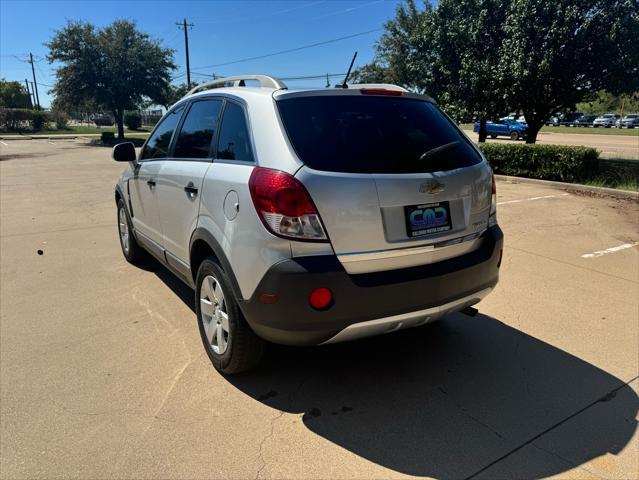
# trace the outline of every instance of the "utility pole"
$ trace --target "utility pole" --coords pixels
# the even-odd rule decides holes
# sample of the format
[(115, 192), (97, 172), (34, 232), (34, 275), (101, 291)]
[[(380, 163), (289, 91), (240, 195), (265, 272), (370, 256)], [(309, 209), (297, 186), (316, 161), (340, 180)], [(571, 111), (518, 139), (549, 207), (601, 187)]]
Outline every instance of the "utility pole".
[(191, 87), (190, 66), (189, 56), (188, 33), (188, 28), (195, 25), (187, 22), (186, 17), (182, 23), (176, 23), (176, 25), (184, 30), (185, 48), (186, 58), (186, 62), (187, 84), (189, 91)]
[(29, 88), (29, 83), (27, 79), (25, 78), (26, 91), (28, 96), (28, 100), (29, 102), (30, 108), (33, 108), (34, 103), (31, 98), (31, 92)]
[(33, 57), (32, 53), (30, 53), (30, 58), (29, 63), (31, 64), (33, 77), (33, 83), (35, 90), (35, 96), (38, 109), (40, 109), (39, 95), (38, 93), (36, 77), (35, 73)]
[(32, 81), (29, 81), (29, 83), (31, 87), (31, 94), (33, 98), (33, 105), (35, 109), (36, 103), (36, 97), (35, 93), (34, 84)]

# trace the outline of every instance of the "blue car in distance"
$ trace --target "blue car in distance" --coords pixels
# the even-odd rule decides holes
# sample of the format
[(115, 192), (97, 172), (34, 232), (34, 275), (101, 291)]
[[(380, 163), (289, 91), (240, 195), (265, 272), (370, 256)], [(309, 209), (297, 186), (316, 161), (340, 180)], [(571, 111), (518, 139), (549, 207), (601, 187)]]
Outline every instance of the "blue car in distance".
[[(503, 118), (496, 122), (487, 121), (486, 124), (487, 135), (492, 138), (496, 138), (499, 136), (504, 136), (508, 137), (512, 140), (525, 139), (527, 135), (527, 126), (509, 118)], [(475, 122), (473, 126), (473, 132), (479, 132), (480, 124), (479, 122)]]

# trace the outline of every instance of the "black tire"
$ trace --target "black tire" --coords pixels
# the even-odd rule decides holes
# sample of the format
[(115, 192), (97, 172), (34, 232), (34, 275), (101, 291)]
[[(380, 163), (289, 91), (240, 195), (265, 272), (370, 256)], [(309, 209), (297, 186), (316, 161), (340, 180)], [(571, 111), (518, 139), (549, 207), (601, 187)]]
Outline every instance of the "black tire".
[[(135, 265), (140, 264), (148, 260), (148, 254), (137, 242), (133, 233), (132, 223), (130, 217), (123, 200), (119, 199), (117, 203), (118, 236), (123, 255), (128, 262)], [(126, 223), (128, 233), (127, 246), (123, 237), (121, 223), (122, 215), (124, 215), (124, 219)]]
[[(207, 258), (200, 265), (197, 273), (195, 295), (196, 312), (199, 330), (204, 347), (214, 367), (223, 374), (235, 374), (249, 370), (258, 365), (263, 354), (265, 342), (254, 333), (244, 318), (237, 304), (237, 299), (234, 295), (227, 276), (213, 258)], [(221, 354), (215, 352), (207, 336), (205, 328), (205, 321), (202, 311), (201, 293), (204, 279), (212, 276), (221, 288), (224, 299), (225, 312), (228, 316), (228, 330), (226, 348)]]
[(493, 139), (496, 139), (497, 137), (497, 135), (491, 135), (489, 136)]
[(520, 137), (519, 133), (515, 131), (512, 131), (509, 136), (511, 140), (515, 141), (519, 139)]

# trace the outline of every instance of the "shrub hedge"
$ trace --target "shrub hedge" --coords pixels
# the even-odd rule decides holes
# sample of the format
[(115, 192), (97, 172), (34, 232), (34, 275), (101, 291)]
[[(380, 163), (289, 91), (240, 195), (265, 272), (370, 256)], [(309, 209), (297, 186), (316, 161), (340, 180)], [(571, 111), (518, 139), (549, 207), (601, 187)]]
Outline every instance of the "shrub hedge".
[(555, 145), (523, 144), (507, 144), (485, 143), (480, 144), (480, 148), (491, 165), (495, 174), (568, 182), (578, 182), (592, 179), (597, 175), (599, 168), (599, 154), (597, 150), (587, 147)]
[(49, 112), (41, 111), (32, 111), (31, 125), (34, 130), (38, 131), (48, 127), (50, 120), (51, 116), (50, 116)]
[(17, 131), (29, 128), (30, 127), (35, 130), (41, 130), (47, 127), (51, 120), (51, 116), (50, 112), (39, 110), (8, 108), (0, 109), (0, 127), (10, 131)]
[(126, 112), (124, 118), (124, 124), (131, 130), (136, 130), (140, 128), (142, 124), (142, 118), (140, 114), (136, 112)]
[(2, 108), (0, 111), (0, 126), (8, 130), (16, 130), (28, 127), (32, 121), (33, 115), (33, 110), (26, 109)]
[(52, 119), (55, 124), (57, 129), (62, 130), (67, 129), (69, 119), (68, 114), (64, 112), (59, 110), (52, 110), (51, 115)]

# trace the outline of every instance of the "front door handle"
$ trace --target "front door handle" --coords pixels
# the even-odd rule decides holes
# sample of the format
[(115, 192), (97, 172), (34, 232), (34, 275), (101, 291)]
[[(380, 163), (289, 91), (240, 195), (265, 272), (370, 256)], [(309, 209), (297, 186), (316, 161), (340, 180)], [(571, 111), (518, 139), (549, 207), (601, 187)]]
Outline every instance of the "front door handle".
[(187, 186), (184, 187), (184, 190), (190, 198), (194, 198), (198, 193), (198, 188), (192, 183), (194, 182), (189, 182)]
[(147, 186), (148, 184), (150, 188), (152, 188), (156, 186), (156, 182), (152, 179), (147, 180)]

